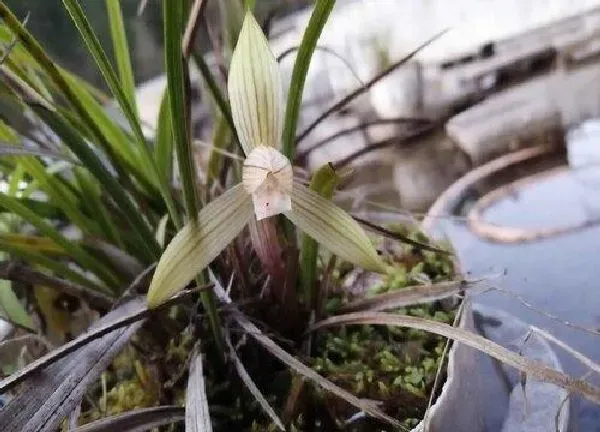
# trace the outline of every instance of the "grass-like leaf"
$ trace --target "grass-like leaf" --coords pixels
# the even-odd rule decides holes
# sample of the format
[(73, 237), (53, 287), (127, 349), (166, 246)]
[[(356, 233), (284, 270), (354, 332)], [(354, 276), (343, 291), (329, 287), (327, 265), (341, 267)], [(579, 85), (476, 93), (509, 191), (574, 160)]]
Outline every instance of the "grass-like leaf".
[[(157, 128), (155, 142), (155, 158), (159, 174), (167, 184), (171, 184), (173, 175), (173, 132), (172, 128), (169, 101), (168, 90), (165, 90), (160, 104)], [(176, 225), (181, 225), (178, 221)]]
[[(13, 233), (0, 233), (0, 240), (7, 242), (14, 246), (34, 253), (43, 253), (48, 255), (65, 256), (67, 253), (61, 246), (51, 239), (44, 237), (21, 234)], [(22, 203), (22, 199), (18, 201)], [(4, 210), (10, 211), (8, 208)], [(30, 209), (33, 213), (35, 211)]]
[[(167, 78), (167, 87), (173, 139), (175, 146), (180, 177), (183, 188), (184, 201), (188, 222), (193, 225), (198, 222), (195, 160), (191, 143), (190, 102), (189, 98), (191, 97), (188, 65), (182, 51), (182, 34), (184, 30), (186, 12), (185, 7), (187, 2), (165, 2), (163, 4), (164, 35), (165, 47), (165, 63)], [(212, 292), (202, 292), (201, 299), (208, 315), (212, 331), (215, 337), (215, 342), (221, 352), (224, 350), (221, 327)], [(196, 274), (196, 280), (199, 285), (203, 282), (202, 274)], [(198, 224), (206, 224), (211, 222), (201, 220)], [(209, 265), (210, 260), (202, 266)], [(149, 305), (151, 299), (149, 292)], [(176, 224), (178, 219), (173, 219)], [(209, 248), (209, 253), (214, 252)], [(175, 290), (182, 288), (177, 286)], [(217, 252), (211, 259), (216, 256)]]
[(19, 40), (21, 45), (26, 49), (30, 56), (34, 59), (65, 98), (73, 107), (84, 123), (87, 125), (99, 144), (106, 153), (110, 161), (118, 168), (117, 160), (111, 147), (105, 136), (96, 125), (84, 104), (77, 98), (69, 85), (60, 69), (49, 57), (39, 43), (3, 2), (0, 2), (0, 17)]
[(120, 414), (103, 418), (89, 423), (71, 431), (73, 432), (112, 432), (116, 431), (123, 432), (137, 432), (157, 430), (161, 426), (166, 426), (183, 420), (185, 415), (185, 411), (183, 407), (173, 406), (157, 406), (159, 407), (142, 408), (136, 409)]
[[(118, 77), (91, 26), (83, 10), (77, 0), (63, 0), (63, 3), (70, 15), (81, 35), (90, 53), (96, 61), (101, 73), (122, 111), (129, 124), (136, 139), (138, 154), (138, 167), (150, 167), (151, 173), (155, 174), (157, 170), (155, 163), (145, 138), (138, 118), (134, 107), (120, 82)], [(160, 181), (160, 176), (154, 175), (149, 178), (159, 189), (167, 207), (173, 216), (176, 212), (175, 207), (171, 193), (167, 185)]]
[(400, 425), (396, 420), (387, 415), (371, 402), (361, 400), (322, 376), (283, 349), (240, 313), (236, 313), (233, 318), (247, 334), (258, 342), (268, 351), (288, 367), (304, 377), (308, 378), (314, 383), (325, 390), (330, 392), (343, 400), (374, 417), (381, 419), (403, 430), (407, 430)]
[(140, 150), (143, 154), (143, 149), (146, 145), (141, 128), (132, 104), (110, 62), (98, 38), (95, 34), (81, 6), (77, 0), (63, 0), (63, 3), (70, 16), (77, 28), (90, 53), (94, 59), (101, 73), (113, 95), (117, 100), (122, 111), (139, 140)]
[(482, 352), (536, 379), (554, 384), (570, 392), (580, 394), (592, 402), (600, 403), (600, 388), (596, 387), (581, 379), (574, 379), (563, 373), (553, 369), (538, 361), (528, 359), (493, 342), (479, 335), (464, 329), (453, 327), (447, 324), (418, 317), (380, 312), (364, 312), (335, 316), (315, 324), (312, 329), (334, 326), (356, 324), (383, 325), (405, 327), (422, 330), (449, 338)]
[(285, 432), (285, 427), (265, 397), (254, 382), (244, 366), (233, 345), (230, 338), (228, 330), (225, 334), (225, 340), (229, 350), (229, 354), (232, 360), (238, 375), (246, 387), (276, 427), (281, 431)]
[(35, 252), (28, 248), (18, 244), (14, 244), (7, 240), (0, 237), (0, 251), (4, 251), (12, 256), (18, 257), (49, 270), (55, 274), (99, 292), (111, 293), (106, 286), (90, 280), (81, 274), (73, 270), (66, 265), (58, 262), (52, 259), (45, 253)]
[(116, 154), (123, 158), (129, 165), (128, 170), (135, 171), (133, 172), (138, 180), (143, 180), (148, 181), (149, 175), (145, 173), (146, 179), (140, 174), (140, 167), (136, 166), (137, 158), (135, 148), (132, 144), (133, 140), (108, 114), (104, 108), (82, 83), (73, 77), (65, 75), (65, 78), (78, 100), (85, 106), (96, 125), (102, 132), (107, 139)]
[(212, 425), (210, 416), (203, 369), (203, 357), (197, 344), (195, 349), (192, 354), (192, 358), (189, 372), (189, 376), (186, 390), (185, 413), (185, 430), (188, 432), (212, 432)]
[(131, 64), (130, 52), (124, 25), (122, 12), (120, 5), (120, 0), (106, 0), (106, 5), (110, 28), (111, 36), (119, 74), (120, 83), (122, 84), (123, 90), (137, 119), (137, 113), (135, 93), (136, 90), (134, 76)]
[(94, 176), (103, 186), (107, 192), (118, 205), (120, 211), (129, 223), (133, 231), (137, 236), (141, 248), (148, 262), (155, 260), (161, 251), (154, 238), (154, 234), (140, 212), (126, 193), (123, 187), (92, 150), (87, 143), (83, 141), (80, 135), (57, 113), (48, 111), (41, 107), (33, 107), (36, 114), (46, 122), (63, 141), (78, 157)]
[(182, 34), (184, 26), (185, 10), (185, 2), (179, 1), (175, 2), (163, 2), (165, 53), (165, 64), (167, 76), (167, 83), (169, 107), (173, 139), (175, 145), (180, 176), (183, 188), (183, 193), (187, 216), (190, 221), (195, 221), (197, 213), (196, 178), (194, 161), (190, 139), (190, 126), (186, 117), (187, 109), (184, 63), (182, 52)]
[(311, 59), (315, 49), (318, 40), (327, 21), (332, 9), (335, 4), (335, 0), (318, 0), (311, 16), (298, 51), (294, 66), (289, 90), (285, 115), (285, 123), (283, 133), (283, 153), (289, 160), (294, 160), (295, 146), (295, 136), (305, 82)]
[(79, 264), (86, 268), (91, 270), (111, 287), (116, 288), (120, 286), (121, 282), (110, 269), (105, 266), (102, 262), (86, 252), (86, 251), (75, 243), (67, 239), (63, 236), (53, 227), (36, 214), (23, 205), (15, 198), (0, 194), (0, 205), (26, 220), (38, 229), (41, 233), (49, 238), (71, 255)]

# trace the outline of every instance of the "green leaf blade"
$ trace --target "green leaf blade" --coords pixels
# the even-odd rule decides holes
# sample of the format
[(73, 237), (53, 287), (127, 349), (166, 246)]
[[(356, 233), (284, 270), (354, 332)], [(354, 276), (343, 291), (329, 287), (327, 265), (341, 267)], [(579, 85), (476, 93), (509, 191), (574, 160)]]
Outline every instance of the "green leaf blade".
[(288, 96), (285, 114), (285, 122), (283, 134), (283, 153), (289, 160), (294, 160), (295, 152), (295, 136), (302, 98), (303, 91), (311, 59), (322, 31), (335, 4), (335, 0), (318, 0), (309, 21), (307, 28), (304, 33), (297, 55), (294, 65)]
[(125, 30), (124, 22), (119, 0), (106, 0), (106, 5), (114, 51), (117, 63), (120, 81), (123, 87), (124, 92), (128, 100), (137, 119), (137, 112), (135, 92), (135, 81), (129, 52), (129, 47)]
[(38, 215), (23, 205), (15, 198), (0, 193), (0, 205), (22, 218), (34, 226), (45, 236), (52, 240), (72, 256), (75, 260), (83, 266), (93, 271), (110, 286), (117, 288), (121, 285), (121, 281), (100, 261), (93, 256), (89, 254), (75, 242), (70, 241), (61, 235), (57, 230)]
[(169, 110), (171, 119), (172, 135), (176, 150), (187, 215), (190, 220), (194, 221), (197, 215), (196, 177), (195, 168), (190, 139), (190, 127), (187, 116), (186, 86), (185, 82), (186, 72), (184, 68), (184, 60), (182, 52), (182, 34), (184, 26), (185, 10), (185, 2), (181, 1), (170, 2), (164, 1), (163, 8), (165, 51), (165, 69), (166, 67)]

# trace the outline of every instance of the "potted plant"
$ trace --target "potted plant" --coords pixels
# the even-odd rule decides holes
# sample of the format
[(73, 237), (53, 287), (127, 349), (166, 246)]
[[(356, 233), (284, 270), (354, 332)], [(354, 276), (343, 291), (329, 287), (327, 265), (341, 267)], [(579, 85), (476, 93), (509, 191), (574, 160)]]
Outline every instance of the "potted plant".
[[(334, 1), (317, 1), (296, 61), (285, 106), (278, 66), (263, 32), (250, 11), (239, 11), (228, 1), (232, 49), (225, 98), (218, 81), (199, 55), (195, 59), (218, 108), (214, 143), (205, 172), (206, 184), (198, 181), (190, 129), (188, 61), (203, 2), (197, 0), (188, 11), (184, 2), (163, 2), (167, 83), (154, 142), (147, 141), (136, 113), (135, 93), (120, 9), (117, 0), (106, 1), (119, 72), (113, 67), (77, 0), (62, 0), (99, 67), (128, 125), (124, 127), (103, 111), (101, 94), (54, 63), (23, 25), (0, 1), (3, 40), (16, 40), (0, 69), (9, 102), (36, 126), (36, 134), (1, 123), (2, 133), (12, 144), (4, 171), (10, 183), (25, 183), (25, 191), (0, 196), (0, 207), (14, 214), (26, 228), (0, 238), (0, 247), (11, 256), (2, 277), (24, 285), (52, 287), (103, 316), (91, 327), (0, 381), (0, 392), (10, 397), (0, 415), (1, 430), (55, 430), (67, 420), (77, 431), (175, 428), (184, 419), (186, 430), (392, 430), (413, 428), (430, 404), (429, 393), (444, 365), (445, 337), (457, 338), (485, 351), (485, 342), (451, 326), (455, 310), (437, 302), (423, 305), (424, 296), (447, 297), (464, 287), (448, 254), (421, 235), (355, 219), (330, 200), (343, 173), (328, 163), (308, 178), (298, 177), (293, 168), (295, 129), (310, 57)], [(526, 361), (495, 346), (491, 352), (521, 370), (530, 370)], [(41, 300), (13, 304), (11, 312), (39, 315), (48, 323), (48, 313), (32, 313)], [(564, 386), (578, 388), (559, 373), (537, 367), (532, 371)], [(407, 244), (400, 249), (386, 246), (367, 234), (363, 227)], [(22, 144), (24, 134), (38, 144), (33, 149)], [(378, 279), (359, 290), (359, 280), (367, 280)], [(596, 389), (579, 390), (592, 399)], [(177, 162), (177, 179), (173, 174), (173, 155)]]

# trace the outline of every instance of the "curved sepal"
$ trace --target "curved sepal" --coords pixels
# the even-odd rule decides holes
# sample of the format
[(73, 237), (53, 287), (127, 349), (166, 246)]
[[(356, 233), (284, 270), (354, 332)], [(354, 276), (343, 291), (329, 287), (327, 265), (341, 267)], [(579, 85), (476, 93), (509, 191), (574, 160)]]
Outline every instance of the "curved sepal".
[(148, 292), (147, 299), (149, 308), (158, 306), (183, 288), (201, 271), (211, 263), (217, 256), (240, 232), (248, 222), (253, 214), (253, 209), (251, 199), (241, 184), (232, 188), (208, 204), (199, 212), (197, 224), (187, 224), (173, 239), (161, 257), (156, 270)]
[(255, 147), (260, 145), (280, 148), (281, 142), (283, 108), (281, 79), (278, 65), (265, 36), (252, 14), (247, 12), (231, 62), (228, 81), (228, 89), (233, 119), (240, 142), (247, 156)]
[(354, 264), (369, 270), (379, 272), (386, 272), (386, 267), (369, 239), (361, 227), (343, 210), (328, 200), (300, 184), (295, 183), (292, 192), (292, 210), (285, 214), (296, 226), (334, 254)]

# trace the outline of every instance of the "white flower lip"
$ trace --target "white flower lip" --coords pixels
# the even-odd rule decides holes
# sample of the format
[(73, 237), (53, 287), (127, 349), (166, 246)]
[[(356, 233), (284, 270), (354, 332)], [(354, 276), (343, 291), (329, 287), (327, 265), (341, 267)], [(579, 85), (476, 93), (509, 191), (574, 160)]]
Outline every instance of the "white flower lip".
[(293, 181), (293, 172), (291, 164), (287, 158), (277, 150), (271, 147), (257, 146), (250, 152), (243, 165), (243, 184), (246, 191), (251, 194), (257, 220), (283, 213), (292, 210), (291, 194)]

